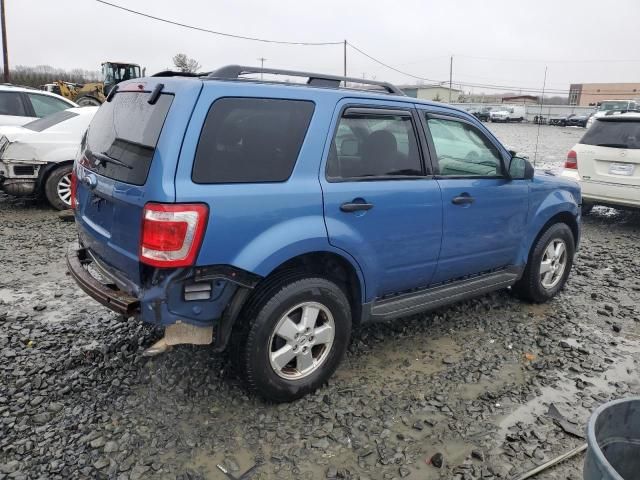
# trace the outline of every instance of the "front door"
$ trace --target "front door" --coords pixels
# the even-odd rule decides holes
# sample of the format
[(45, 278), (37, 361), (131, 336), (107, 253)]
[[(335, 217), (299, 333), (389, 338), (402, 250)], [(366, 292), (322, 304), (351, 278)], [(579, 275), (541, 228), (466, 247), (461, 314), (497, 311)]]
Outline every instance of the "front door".
[(404, 103), (389, 102), (375, 107), (351, 107), (345, 102), (339, 106), (333, 125), (334, 134), (329, 145), (325, 168), (321, 169), (320, 178), (324, 197), (325, 219), (329, 240), (332, 245), (343, 250), (355, 258), (365, 275), (367, 301), (388, 294), (428, 285), (435, 271), (441, 243), (442, 227), (442, 209), (440, 189), (425, 164), (419, 138), (419, 121), (414, 111)]
[(528, 211), (529, 180), (511, 180), (506, 174), (506, 154), (496, 141), (472, 121), (461, 117), (428, 113), (424, 109), (421, 113), (427, 137), (438, 171), (436, 177), (442, 191), (443, 205), (443, 243), (434, 282), (447, 281), (512, 265), (517, 262), (517, 255), (525, 234)]

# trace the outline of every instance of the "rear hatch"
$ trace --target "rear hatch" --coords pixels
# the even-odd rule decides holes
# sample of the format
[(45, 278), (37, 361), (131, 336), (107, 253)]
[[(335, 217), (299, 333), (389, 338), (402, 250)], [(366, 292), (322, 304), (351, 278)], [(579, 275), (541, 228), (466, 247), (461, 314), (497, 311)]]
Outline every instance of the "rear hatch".
[(578, 169), (581, 178), (586, 181), (591, 181), (613, 183), (623, 185), (640, 185), (640, 115), (617, 115), (597, 119), (584, 136), (576, 149)]
[(141, 284), (141, 266), (138, 259), (143, 207), (148, 202), (175, 202), (175, 189), (174, 180), (177, 162), (185, 130), (202, 86), (201, 80), (182, 78), (145, 78), (120, 84), (116, 93), (100, 107), (83, 138), (80, 155), (76, 164), (77, 181), (76, 196), (76, 218), (81, 242), (96, 257), (120, 273), (126, 283)]

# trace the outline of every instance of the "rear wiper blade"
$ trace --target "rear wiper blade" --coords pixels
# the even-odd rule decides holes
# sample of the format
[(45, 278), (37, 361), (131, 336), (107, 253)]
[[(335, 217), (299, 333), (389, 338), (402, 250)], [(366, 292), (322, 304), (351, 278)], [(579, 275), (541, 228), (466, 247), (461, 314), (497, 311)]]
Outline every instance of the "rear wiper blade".
[(104, 153), (95, 152), (91, 152), (90, 155), (98, 160), (98, 163), (111, 163), (129, 169), (133, 169), (133, 167), (119, 160)]
[(615, 143), (602, 143), (600, 144), (595, 145), (598, 146), (605, 147), (620, 148), (628, 148), (628, 146), (627, 144)]

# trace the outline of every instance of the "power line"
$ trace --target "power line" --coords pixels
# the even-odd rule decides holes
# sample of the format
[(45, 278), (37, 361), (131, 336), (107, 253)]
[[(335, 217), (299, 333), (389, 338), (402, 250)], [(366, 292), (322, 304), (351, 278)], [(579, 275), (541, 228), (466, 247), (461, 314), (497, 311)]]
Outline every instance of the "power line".
[(98, 2), (114, 8), (147, 18), (166, 23), (194, 30), (226, 37), (260, 42), (267, 43), (287, 45), (314, 46), (339, 45), (343, 43), (342, 41), (336, 42), (308, 42), (286, 41), (274, 40), (240, 35), (222, 32), (196, 26), (190, 25), (175, 21), (159, 17), (131, 9), (103, 0), (95, 0)]
[(347, 45), (366, 57), (379, 64), (389, 69), (412, 78), (425, 81), (432, 82), (437, 84), (444, 83), (444, 82), (415, 75), (398, 69), (388, 64), (387, 64), (368, 54), (350, 42), (347, 42)]

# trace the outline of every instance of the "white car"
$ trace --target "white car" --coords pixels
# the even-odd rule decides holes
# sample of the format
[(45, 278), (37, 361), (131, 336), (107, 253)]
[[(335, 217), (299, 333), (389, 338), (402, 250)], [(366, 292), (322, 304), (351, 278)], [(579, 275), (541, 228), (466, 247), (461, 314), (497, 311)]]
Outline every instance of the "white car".
[(640, 107), (640, 105), (634, 100), (607, 100), (601, 102), (596, 111), (587, 121), (586, 127), (590, 128), (594, 121), (598, 118), (609, 115), (613, 115), (631, 111), (637, 111)]
[(75, 103), (59, 95), (44, 91), (25, 87), (21, 87), (10, 85), (0, 85), (0, 126), (13, 125), (23, 125), (32, 121), (72, 107), (79, 107)]
[(71, 207), (71, 171), (83, 136), (98, 107), (78, 107), (61, 111), (21, 126), (12, 126), (0, 127), (0, 189), (13, 196), (24, 196), (43, 193), (48, 202), (55, 208), (62, 210)]
[(525, 117), (525, 108), (521, 106), (510, 105), (508, 106), (503, 106), (497, 107), (489, 112), (489, 118), (491, 122), (522, 122)]
[(633, 112), (596, 118), (592, 126), (578, 143), (569, 151), (562, 175), (572, 178), (581, 184), (583, 203), (582, 209), (584, 214), (589, 213), (593, 206), (598, 204), (613, 207), (640, 208), (640, 113)]

